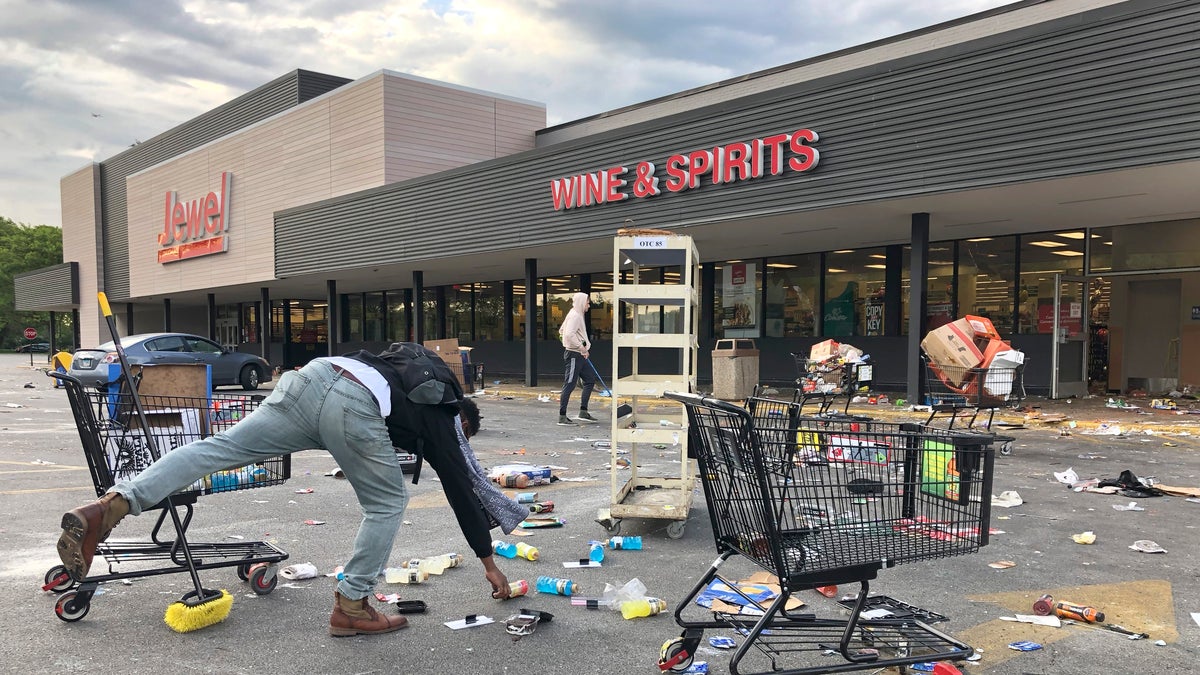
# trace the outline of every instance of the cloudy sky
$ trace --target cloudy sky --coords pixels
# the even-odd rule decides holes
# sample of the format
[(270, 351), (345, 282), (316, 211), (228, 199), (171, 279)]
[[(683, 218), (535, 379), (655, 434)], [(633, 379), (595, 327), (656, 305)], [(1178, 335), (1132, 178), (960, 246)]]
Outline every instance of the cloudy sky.
[(101, 161), (298, 67), (356, 79), (382, 68), (543, 102), (552, 125), (759, 70), (796, 61), (1008, 4), (1011, 0), (539, 0), (73, 0), (0, 0), (0, 215), (27, 224), (60, 225), (59, 179), (92, 161)]

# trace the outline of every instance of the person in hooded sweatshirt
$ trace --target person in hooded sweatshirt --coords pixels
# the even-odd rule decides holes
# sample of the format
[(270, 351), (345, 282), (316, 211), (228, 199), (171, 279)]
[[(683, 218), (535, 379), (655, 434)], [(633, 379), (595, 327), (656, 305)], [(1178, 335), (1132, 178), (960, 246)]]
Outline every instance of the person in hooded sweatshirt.
[(598, 378), (587, 361), (591, 346), (586, 327), (585, 316), (589, 303), (589, 295), (581, 292), (573, 295), (573, 305), (560, 327), (560, 336), (564, 349), (564, 379), (559, 401), (559, 425), (573, 426), (577, 423), (569, 417), (567, 413), (570, 398), (577, 380), (582, 380), (579, 422), (599, 422), (588, 410), (589, 401)]

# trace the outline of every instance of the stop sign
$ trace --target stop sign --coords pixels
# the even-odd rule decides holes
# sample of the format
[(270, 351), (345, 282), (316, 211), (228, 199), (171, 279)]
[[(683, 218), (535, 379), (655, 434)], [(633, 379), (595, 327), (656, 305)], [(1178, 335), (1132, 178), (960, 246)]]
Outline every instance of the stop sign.
[(36, 338), (38, 333), (36, 329), (31, 327), (24, 328), (24, 337), (28, 340), (32, 340)]

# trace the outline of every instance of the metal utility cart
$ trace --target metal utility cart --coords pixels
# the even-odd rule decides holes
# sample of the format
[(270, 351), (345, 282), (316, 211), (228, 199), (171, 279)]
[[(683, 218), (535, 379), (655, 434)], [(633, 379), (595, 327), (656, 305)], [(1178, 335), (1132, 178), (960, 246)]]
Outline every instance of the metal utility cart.
[[(631, 406), (632, 414), (612, 417), (611, 507), (600, 518), (612, 534), (619, 532), (622, 518), (660, 519), (669, 521), (666, 534), (673, 539), (683, 535), (693, 495), (694, 480), (688, 455), (687, 417), (681, 405), (660, 399), (664, 391), (694, 391), (698, 359), (699, 255), (691, 237), (662, 230), (620, 230), (614, 242), (614, 301), (618, 309), (614, 330), (613, 386), (614, 410), (621, 401)], [(678, 473), (671, 475), (649, 475), (643, 464), (647, 458), (658, 459), (662, 446), (679, 453)], [(665, 372), (648, 372), (642, 350), (670, 350), (676, 367)], [(632, 330), (624, 330), (625, 307), (632, 309)], [(620, 451), (628, 449), (628, 469), (620, 465)], [(628, 375), (620, 376), (621, 363), (629, 365)]]
[[(189, 541), (186, 534), (198, 496), (283, 484), (290, 476), (290, 454), (231, 470), (212, 474), (150, 508), (160, 511), (147, 542), (114, 538), (98, 545), (91, 571), (86, 579), (74, 580), (62, 564), (53, 566), (45, 575), (43, 589), (60, 594), (55, 605), (56, 616), (66, 622), (83, 620), (100, 583), (118, 580), (180, 573), (189, 574), (199, 588), (198, 570), (235, 567), (237, 575), (259, 596), (272, 592), (277, 585), (276, 564), (289, 558), (287, 553), (267, 541), (204, 543)], [(49, 372), (66, 390), (97, 496), (101, 496), (116, 483), (140, 474), (164, 452), (231, 427), (256, 409), (264, 397), (217, 395), (195, 396), (140, 395), (144, 416), (138, 414), (133, 395), (123, 377), (118, 387), (103, 390), (87, 388), (76, 378), (59, 372)], [(175, 532), (163, 530), (169, 516)], [(181, 518), (171, 504), (183, 511)]]
[[(876, 619), (863, 616), (869, 601), (869, 582), (882, 568), (972, 553), (987, 544), (994, 461), (990, 435), (881, 422), (864, 425), (838, 418), (802, 416), (799, 403), (762, 399), (749, 399), (746, 408), (689, 393), (667, 394), (687, 407), (692, 441), (719, 557), (674, 610), (682, 635), (666, 642), (660, 655), (659, 669), (682, 673), (691, 664), (707, 628), (742, 636), (728, 664), (730, 673), (760, 672), (787, 675), (842, 672), (965, 658), (972, 654), (972, 647), (928, 625), (945, 617), (923, 610)], [(848, 618), (838, 606), (832, 619), (787, 609), (789, 598), (798, 591), (855, 581), (860, 587)], [(723, 563), (738, 554), (778, 578), (778, 593), (752, 598), (748, 588), (718, 574)], [(728, 601), (703, 605), (701, 594), (724, 593)]]

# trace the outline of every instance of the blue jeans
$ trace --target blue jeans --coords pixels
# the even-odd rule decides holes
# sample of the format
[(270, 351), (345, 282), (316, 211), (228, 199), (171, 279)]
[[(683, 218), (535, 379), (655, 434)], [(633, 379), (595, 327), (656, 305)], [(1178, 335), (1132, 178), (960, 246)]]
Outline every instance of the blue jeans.
[(336, 373), (327, 362), (315, 360), (298, 371), (288, 371), (259, 409), (227, 430), (169, 452), (132, 480), (120, 483), (111, 489), (127, 498), (133, 516), (212, 472), (242, 467), (275, 456), (307, 449), (325, 449), (332, 455), (356, 493), (364, 515), (338, 591), (349, 599), (359, 599), (371, 593), (387, 562), (408, 501), (405, 478), (374, 397), (365, 387)]

